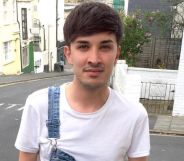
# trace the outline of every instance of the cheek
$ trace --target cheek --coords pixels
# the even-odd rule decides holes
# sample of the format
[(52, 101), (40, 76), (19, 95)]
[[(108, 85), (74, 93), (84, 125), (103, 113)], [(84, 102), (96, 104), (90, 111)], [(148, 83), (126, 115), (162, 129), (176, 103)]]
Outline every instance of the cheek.
[(110, 57), (106, 60), (107, 64), (111, 65), (109, 66), (114, 66), (115, 65), (117, 60), (116, 56), (115, 57), (114, 55)]
[(70, 59), (72, 59), (73, 66), (81, 68), (79, 67), (81, 67), (85, 65), (85, 61), (84, 58), (82, 58), (78, 56), (74, 56)]

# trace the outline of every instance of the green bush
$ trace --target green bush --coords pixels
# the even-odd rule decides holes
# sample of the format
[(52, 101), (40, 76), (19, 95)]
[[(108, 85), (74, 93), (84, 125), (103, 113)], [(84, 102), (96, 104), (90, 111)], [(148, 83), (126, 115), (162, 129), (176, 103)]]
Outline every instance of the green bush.
[(130, 66), (134, 66), (135, 64), (137, 55), (141, 53), (142, 51), (142, 46), (143, 46), (145, 42), (149, 42), (151, 34), (144, 29), (141, 22), (142, 22), (140, 18), (138, 13), (135, 15), (130, 16), (130, 15), (125, 16), (122, 12), (121, 15), (123, 26), (124, 34), (123, 32), (123, 37), (121, 43), (121, 55), (120, 59), (125, 59), (128, 65)]

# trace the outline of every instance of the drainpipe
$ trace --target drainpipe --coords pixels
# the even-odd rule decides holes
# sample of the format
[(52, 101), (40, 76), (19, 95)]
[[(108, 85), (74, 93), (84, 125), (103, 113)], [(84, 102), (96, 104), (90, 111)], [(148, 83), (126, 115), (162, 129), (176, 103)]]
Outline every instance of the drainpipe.
[(21, 43), (22, 43), (21, 39), (21, 35), (20, 30), (21, 32), (20, 28), (20, 26), (21, 28), (20, 23), (18, 19), (18, 4), (17, 0), (15, 0), (16, 6), (16, 11), (17, 21), (19, 29), (19, 34), (20, 40), (19, 38), (20, 42), (20, 54), (21, 68), (21, 73), (22, 71), (22, 47)]
[(43, 47), (44, 52), (46, 50), (46, 46), (45, 33), (45, 29), (44, 25), (42, 25), (43, 33), (44, 45), (44, 49)]
[(58, 0), (56, 0), (56, 59), (58, 62)]

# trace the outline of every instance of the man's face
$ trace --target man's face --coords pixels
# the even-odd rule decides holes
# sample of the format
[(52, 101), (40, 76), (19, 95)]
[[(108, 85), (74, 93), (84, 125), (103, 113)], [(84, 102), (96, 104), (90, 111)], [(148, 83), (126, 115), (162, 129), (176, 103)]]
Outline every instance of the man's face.
[(67, 59), (69, 63), (73, 65), (74, 75), (75, 73), (74, 82), (79, 84), (85, 87), (94, 89), (106, 86), (107, 85), (114, 66), (120, 53), (120, 49), (117, 44), (116, 38), (114, 34), (107, 33), (105, 32), (106, 33), (93, 34), (95, 35), (87, 36), (80, 36), (75, 39), (70, 45), (71, 46), (65, 46), (64, 52)]

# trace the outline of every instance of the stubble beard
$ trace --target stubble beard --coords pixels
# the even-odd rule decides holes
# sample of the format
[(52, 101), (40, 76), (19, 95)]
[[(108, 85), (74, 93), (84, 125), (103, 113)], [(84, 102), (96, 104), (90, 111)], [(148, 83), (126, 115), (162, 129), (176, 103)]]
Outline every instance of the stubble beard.
[(76, 78), (78, 83), (83, 89), (84, 89), (92, 91), (97, 90), (108, 87), (108, 81), (104, 81), (96, 82), (94, 83), (89, 81), (88, 83), (88, 80), (84, 81), (86, 80), (81, 80), (80, 78), (76, 76), (75, 80)]
[[(89, 80), (86, 78), (82, 79), (84, 78), (80, 77), (80, 74), (76, 72), (74, 78), (78, 85), (82, 87), (83, 89), (90, 90), (90, 91), (97, 90), (105, 88), (107, 88), (109, 84), (110, 77), (110, 73), (108, 77), (107, 75), (106, 78), (93, 78), (89, 78)], [(102, 70), (103, 73), (104, 71), (104, 66), (101, 64), (95, 64), (97, 65), (93, 65), (89, 66), (83, 68), (85, 69), (82, 69), (82, 72), (85, 72), (92, 69), (97, 69)], [(95, 79), (99, 79), (100, 80), (95, 80)], [(94, 83), (93, 80), (93, 79), (94, 79)], [(112, 74), (112, 71), (111, 72)]]
[(94, 84), (85, 82), (80, 82), (82, 86), (86, 89), (91, 90), (96, 90), (107, 87), (108, 83), (105, 82), (95, 83)]

